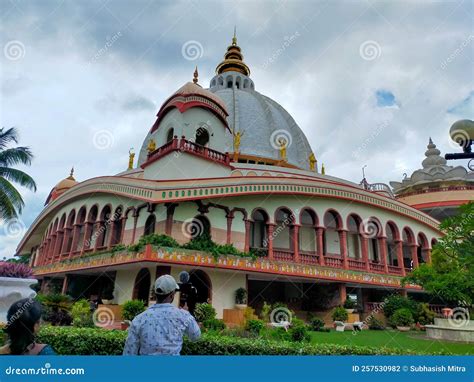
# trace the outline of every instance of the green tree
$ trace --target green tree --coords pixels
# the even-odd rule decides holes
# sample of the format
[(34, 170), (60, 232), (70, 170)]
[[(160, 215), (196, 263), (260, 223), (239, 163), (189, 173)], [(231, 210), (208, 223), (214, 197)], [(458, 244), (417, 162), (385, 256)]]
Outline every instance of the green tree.
[(18, 131), (14, 128), (5, 129), (1, 127), (0, 132), (0, 217), (6, 220), (10, 220), (16, 218), (21, 212), (24, 206), (24, 202), (22, 196), (12, 183), (16, 183), (31, 190), (36, 191), (36, 186), (35, 182), (29, 175), (22, 171), (13, 167), (20, 164), (26, 165), (30, 165), (33, 155), (28, 147), (8, 147), (13, 143), (18, 144)]
[(474, 304), (474, 201), (459, 207), (459, 215), (444, 220), (439, 227), (445, 234), (433, 248), (431, 264), (423, 264), (403, 279), (404, 283), (409, 282), (420, 285), (429, 293), (444, 300), (453, 307), (460, 304)]

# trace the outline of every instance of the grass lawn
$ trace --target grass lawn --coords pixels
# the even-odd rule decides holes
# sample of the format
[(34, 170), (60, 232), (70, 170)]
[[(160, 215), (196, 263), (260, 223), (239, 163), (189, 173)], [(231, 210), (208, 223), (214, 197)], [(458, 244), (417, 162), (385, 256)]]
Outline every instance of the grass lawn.
[(350, 331), (340, 332), (332, 331), (327, 333), (323, 332), (311, 332), (311, 343), (328, 343), (350, 345), (355, 345), (377, 347), (398, 348), (424, 352), (433, 352), (446, 351), (455, 354), (474, 354), (474, 346), (473, 344), (442, 341), (438, 340), (426, 339), (425, 332), (416, 331), (402, 332), (387, 329), (379, 331), (367, 330), (360, 332), (354, 332)]

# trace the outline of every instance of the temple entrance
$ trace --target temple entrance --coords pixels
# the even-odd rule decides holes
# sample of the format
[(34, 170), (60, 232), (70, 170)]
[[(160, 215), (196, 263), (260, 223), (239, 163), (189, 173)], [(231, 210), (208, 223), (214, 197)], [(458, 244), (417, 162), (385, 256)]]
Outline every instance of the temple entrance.
[(193, 298), (188, 299), (188, 308), (190, 313), (193, 314), (196, 303), (200, 303), (211, 302), (212, 294), (212, 286), (211, 281), (208, 275), (204, 271), (200, 270), (192, 270), (190, 273), (190, 282), (196, 289), (196, 293)]
[(151, 276), (149, 270), (146, 268), (142, 268), (138, 273), (135, 280), (133, 293), (132, 298), (143, 301), (146, 304), (148, 304), (150, 294), (151, 282)]

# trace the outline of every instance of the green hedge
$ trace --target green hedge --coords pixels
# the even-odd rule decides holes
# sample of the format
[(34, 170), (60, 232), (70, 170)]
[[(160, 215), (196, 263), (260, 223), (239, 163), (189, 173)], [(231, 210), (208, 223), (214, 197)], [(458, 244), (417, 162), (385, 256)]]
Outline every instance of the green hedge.
[[(347, 345), (329, 344), (310, 344), (294, 343), (261, 339), (239, 338), (218, 335), (211, 333), (204, 333), (200, 340), (193, 342), (185, 341), (182, 350), (182, 355), (381, 355), (422, 354), (406, 350)], [(50, 344), (58, 354), (65, 355), (121, 355), (127, 334), (125, 331), (85, 328), (63, 327), (43, 327), (39, 333), (38, 342)]]

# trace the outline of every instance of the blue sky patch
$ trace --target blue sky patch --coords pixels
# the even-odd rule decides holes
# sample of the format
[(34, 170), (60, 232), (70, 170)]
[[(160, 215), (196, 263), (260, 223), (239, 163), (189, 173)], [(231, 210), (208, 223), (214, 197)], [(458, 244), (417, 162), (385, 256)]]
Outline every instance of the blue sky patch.
[(377, 106), (380, 107), (388, 107), (397, 105), (395, 97), (393, 93), (387, 90), (382, 89), (378, 89), (375, 94), (376, 96)]

